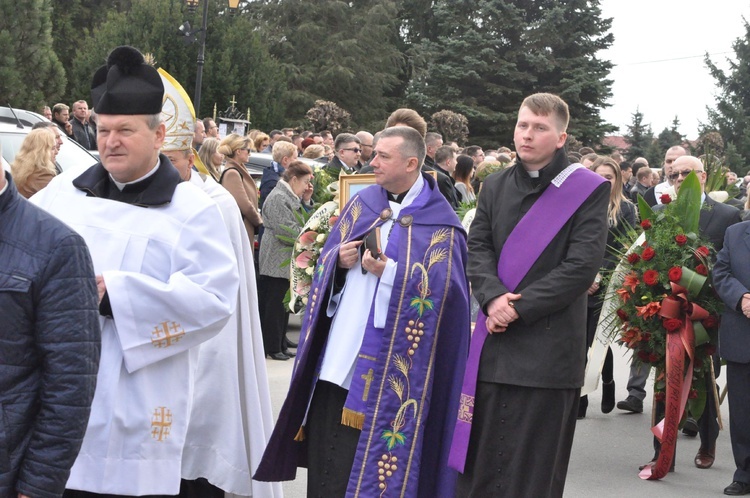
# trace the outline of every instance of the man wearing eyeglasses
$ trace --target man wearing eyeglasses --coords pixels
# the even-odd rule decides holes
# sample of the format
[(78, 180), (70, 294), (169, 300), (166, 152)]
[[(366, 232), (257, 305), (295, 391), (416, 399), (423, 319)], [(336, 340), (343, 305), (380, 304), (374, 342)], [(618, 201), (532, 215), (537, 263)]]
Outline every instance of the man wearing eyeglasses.
[(356, 135), (360, 140), (361, 151), (360, 162), (360, 169), (363, 165), (368, 164), (372, 156), (374, 148), (374, 143), (373, 145), (374, 138), (372, 134), (366, 131), (359, 131)]
[(357, 172), (356, 168), (362, 152), (360, 139), (355, 135), (347, 133), (340, 133), (335, 140), (334, 145), (335, 157), (323, 167), (330, 172), (333, 177), (338, 178), (343, 170), (347, 174), (353, 174)]
[(207, 117), (202, 120), (204, 126), (205, 132), (206, 137), (215, 138), (219, 138), (219, 132), (218, 127), (215, 121), (211, 117)]
[(686, 149), (678, 145), (671, 147), (667, 150), (662, 168), (664, 173), (664, 181), (646, 191), (644, 198), (651, 207), (662, 203), (661, 198), (663, 194), (671, 192), (670, 187), (674, 187), (674, 180), (672, 168), (674, 162), (677, 158), (687, 155)]

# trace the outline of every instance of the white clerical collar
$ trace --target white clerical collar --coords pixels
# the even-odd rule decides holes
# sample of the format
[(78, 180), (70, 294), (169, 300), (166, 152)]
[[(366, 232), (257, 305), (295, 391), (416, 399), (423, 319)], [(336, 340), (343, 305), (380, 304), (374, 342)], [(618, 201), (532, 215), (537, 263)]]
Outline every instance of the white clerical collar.
[(414, 202), (423, 189), (425, 181), (420, 173), (414, 183), (410, 188), (407, 194), (400, 204), (393, 202), (394, 201), (388, 202), (393, 206), (394, 205), (399, 206), (398, 210), (402, 209), (407, 206)]
[(539, 170), (527, 170), (529, 177), (534, 178), (539, 178), (540, 174)]
[(113, 178), (110, 173), (110, 178), (119, 190), (122, 191), (125, 186), (137, 183), (142, 181), (155, 174), (160, 164), (160, 159), (157, 158), (157, 162), (155, 166), (147, 173), (143, 176), (133, 181), (128, 182), (124, 183), (119, 182)]

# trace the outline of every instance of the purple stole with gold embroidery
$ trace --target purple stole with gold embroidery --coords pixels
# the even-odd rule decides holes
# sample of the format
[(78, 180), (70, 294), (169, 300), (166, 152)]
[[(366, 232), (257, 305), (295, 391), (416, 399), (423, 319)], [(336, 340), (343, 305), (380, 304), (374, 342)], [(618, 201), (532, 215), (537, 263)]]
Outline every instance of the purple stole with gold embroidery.
[[(574, 164), (569, 166), (559, 174), (555, 178), (515, 227), (506, 240), (501, 251), (497, 267), (498, 277), (508, 290), (515, 293), (522, 280), (561, 229), (599, 185), (605, 181), (602, 177), (588, 170), (580, 164)], [(480, 308), (470, 344), (469, 355), (465, 372), (456, 426), (454, 432), (448, 466), (463, 473), (469, 444), (480, 358), (483, 346), (488, 334), (485, 315)]]

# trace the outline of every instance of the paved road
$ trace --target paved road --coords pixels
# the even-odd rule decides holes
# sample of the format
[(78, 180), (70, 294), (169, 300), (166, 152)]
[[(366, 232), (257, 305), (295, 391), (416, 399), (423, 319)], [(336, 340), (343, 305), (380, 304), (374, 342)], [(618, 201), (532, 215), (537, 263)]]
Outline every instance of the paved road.
[[(566, 486), (565, 497), (672, 498), (723, 496), (721, 490), (731, 482), (735, 467), (730, 447), (728, 427), (728, 410), (725, 402), (721, 409), (726, 430), (721, 432), (717, 444), (716, 462), (711, 469), (703, 470), (694, 467), (693, 460), (699, 446), (699, 440), (681, 435), (678, 441), (675, 471), (660, 482), (639, 480), (637, 466), (651, 459), (653, 452), (649, 429), (651, 402), (647, 399), (644, 414), (630, 414), (616, 410), (606, 415), (599, 410), (601, 391), (591, 394), (587, 418), (578, 422)], [(285, 396), (292, 368), (291, 360), (286, 362), (266, 360), (275, 414), (277, 415)], [(628, 357), (623, 349), (615, 349), (615, 377), (618, 401), (627, 397)], [(285, 498), (301, 498), (305, 496), (306, 470), (299, 469), (296, 481), (284, 483)], [(298, 320), (292, 317), (289, 336), (295, 340), (298, 336)]]

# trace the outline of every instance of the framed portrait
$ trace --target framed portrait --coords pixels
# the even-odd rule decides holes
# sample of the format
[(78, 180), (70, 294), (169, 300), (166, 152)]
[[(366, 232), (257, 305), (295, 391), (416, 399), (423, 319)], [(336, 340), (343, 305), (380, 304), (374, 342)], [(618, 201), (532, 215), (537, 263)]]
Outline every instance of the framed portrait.
[[(376, 184), (375, 175), (373, 174), (355, 174), (353, 175), (341, 175), (339, 178), (339, 209), (343, 211), (343, 208), (350, 198), (366, 187)], [(430, 174), (437, 182), (437, 172), (433, 170), (429, 171), (424, 172)]]
[(340, 210), (343, 210), (344, 205), (357, 193), (367, 187), (376, 184), (375, 175), (373, 174), (356, 174), (352, 175), (341, 175), (339, 178), (339, 196)]

